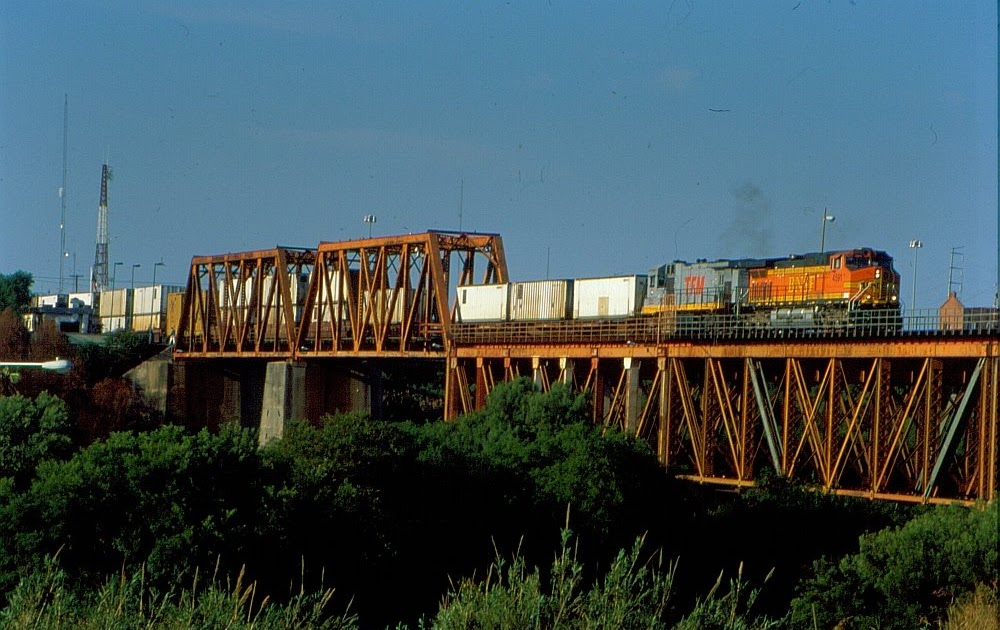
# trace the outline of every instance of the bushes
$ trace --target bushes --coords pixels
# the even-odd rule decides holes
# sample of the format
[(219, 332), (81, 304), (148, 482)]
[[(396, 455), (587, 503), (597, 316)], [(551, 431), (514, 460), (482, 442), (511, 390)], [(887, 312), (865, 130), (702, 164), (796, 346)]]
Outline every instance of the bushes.
[[(786, 623), (797, 628), (832, 627), (837, 623), (903, 627), (921, 619), (942, 620), (946, 606), (983, 586), (995, 591), (997, 509), (936, 508), (904, 527), (862, 537), (860, 547), (846, 546), (859, 535), (902, 520), (903, 510), (798, 491), (777, 483), (738, 496), (713, 494), (714, 511), (688, 501), (688, 496), (669, 485), (645, 444), (592, 425), (583, 399), (560, 386), (539, 394), (526, 380), (497, 387), (484, 410), (451, 424), (382, 423), (361, 415), (331, 416), (318, 425), (290, 426), (285, 438), (260, 449), (252, 432), (230, 427), (218, 433), (166, 427), (147, 433), (118, 433), (70, 457), (65, 407), (54, 397), (0, 399), (0, 463), (0, 584), (14, 614), (39, 593), (60, 593), (84, 619), (105, 614), (91, 594), (142, 603), (145, 610), (183, 600), (195, 608), (194, 575), (241, 575), (239, 589), (199, 579), (198, 598), (211, 590), (211, 606), (239, 608), (240, 620), (256, 619), (265, 593), (277, 612), (298, 601), (294, 584), (332, 584), (337, 594), (318, 593), (327, 611), (351, 609), (371, 627), (422, 622), (440, 627), (538, 620), (571, 628), (611, 623), (646, 627), (769, 628), (779, 616), (788, 611), (789, 584), (820, 547), (829, 555), (801, 587)], [(748, 587), (779, 566), (762, 597)], [(564, 524), (568, 504), (577, 535), (553, 536)], [(665, 558), (681, 558), (681, 569), (646, 561), (662, 552)], [(747, 564), (725, 591), (719, 569), (731, 575), (742, 560)], [(486, 576), (475, 578), (484, 558), (498, 558)], [(58, 582), (44, 558), (58, 555)], [(787, 540), (804, 532), (811, 537), (797, 547)], [(633, 542), (646, 531), (648, 548), (644, 551)], [(35, 576), (11, 591), (23, 575)]]
[(791, 618), (794, 627), (811, 628), (816, 615), (822, 628), (844, 622), (846, 627), (912, 628), (931, 620), (941, 621), (949, 606), (959, 598), (975, 591), (978, 585), (990, 585), (995, 593), (997, 587), (998, 535), (998, 502), (994, 502), (979, 509), (952, 506), (933, 508), (900, 528), (889, 529), (861, 537), (858, 552), (844, 557), (837, 561), (824, 558), (815, 563), (813, 576), (803, 582), (791, 606)]
[(33, 399), (20, 396), (0, 396), (0, 478), (9, 477), (16, 488), (25, 487), (34, 475), (36, 467), (43, 460), (55, 458), (60, 459), (68, 456), (73, 446), (71, 436), (71, 423), (66, 406), (59, 398), (44, 392)]
[(119, 433), (86, 449), (67, 461), (45, 461), (38, 467), (37, 477), (25, 491), (0, 494), (0, 562), (6, 579), (38, 569), (42, 558), (58, 553), (71, 579), (81, 579), (145, 565), (147, 578), (154, 584), (167, 584), (198, 568), (210, 568), (220, 554), (227, 562), (245, 556), (255, 535), (263, 498), (256, 458), (256, 442), (249, 433), (235, 430), (212, 436), (206, 430), (192, 436), (179, 427), (168, 427), (145, 434)]

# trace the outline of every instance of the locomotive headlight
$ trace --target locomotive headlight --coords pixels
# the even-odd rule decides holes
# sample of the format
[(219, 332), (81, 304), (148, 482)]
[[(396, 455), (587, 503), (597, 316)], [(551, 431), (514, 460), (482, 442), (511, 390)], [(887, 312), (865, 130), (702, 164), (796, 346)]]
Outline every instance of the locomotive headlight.
[(875, 272), (875, 278), (877, 279), (881, 277), (881, 269), (876, 269)]

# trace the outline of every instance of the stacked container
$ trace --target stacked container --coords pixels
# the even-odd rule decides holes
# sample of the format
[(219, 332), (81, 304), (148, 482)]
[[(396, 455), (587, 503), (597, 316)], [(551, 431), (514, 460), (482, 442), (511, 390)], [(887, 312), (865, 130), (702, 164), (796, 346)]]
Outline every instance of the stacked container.
[(574, 281), (572, 318), (579, 319), (610, 317), (628, 317), (640, 314), (645, 298), (648, 278), (642, 274), (624, 276), (578, 279)]
[(509, 293), (510, 285), (506, 283), (496, 284), (461, 286), (457, 287), (457, 322), (476, 322), (507, 321), (509, 311)]
[(105, 290), (100, 293), (100, 300), (99, 313), (102, 331), (106, 333), (114, 331), (127, 329), (128, 319), (132, 304), (132, 292), (128, 289)]
[(509, 317), (511, 321), (563, 320), (569, 318), (573, 301), (573, 280), (542, 280), (511, 283), (509, 291)]

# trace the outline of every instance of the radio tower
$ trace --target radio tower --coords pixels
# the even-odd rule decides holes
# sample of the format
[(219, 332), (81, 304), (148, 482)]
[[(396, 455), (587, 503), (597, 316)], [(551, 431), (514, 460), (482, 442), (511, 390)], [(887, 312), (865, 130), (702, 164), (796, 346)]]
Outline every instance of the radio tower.
[(109, 166), (105, 163), (102, 167), (100, 199), (98, 217), (95, 262), (92, 272), (91, 285), (91, 291), (97, 293), (108, 289), (108, 233), (107, 216), (108, 206), (107, 185), (109, 177)]
[(68, 95), (64, 95), (64, 117), (63, 140), (62, 184), (59, 190), (59, 195), (61, 204), (60, 227), (59, 277), (59, 284), (58, 293), (62, 293), (64, 288), (64, 261), (68, 254), (66, 250), (66, 235), (65, 231), (66, 217), (66, 197), (67, 175), (68, 119)]

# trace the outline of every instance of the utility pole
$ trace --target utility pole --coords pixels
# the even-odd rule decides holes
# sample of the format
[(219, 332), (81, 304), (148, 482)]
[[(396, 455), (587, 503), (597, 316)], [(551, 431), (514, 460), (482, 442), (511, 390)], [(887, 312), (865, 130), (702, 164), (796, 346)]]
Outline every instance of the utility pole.
[[(961, 251), (965, 246), (959, 246), (951, 248), (949, 267), (948, 290), (948, 298), (953, 294), (957, 295), (961, 292), (964, 276), (964, 272), (962, 266), (956, 266), (955, 258), (964, 259), (964, 253)], [(957, 274), (958, 280), (954, 279)], [(953, 288), (957, 286), (957, 289)]]
[(922, 241), (914, 239), (909, 242), (909, 248), (913, 249), (913, 274), (911, 294), (911, 302), (910, 307), (911, 313), (915, 310), (915, 302), (917, 278), (917, 253), (919, 249), (923, 247)]
[(64, 288), (63, 282), (64, 278), (64, 260), (67, 256), (66, 247), (66, 237), (65, 233), (66, 215), (67, 160), (68, 144), (68, 95), (64, 95), (64, 117), (63, 140), (62, 184), (59, 190), (59, 195), (61, 202), (60, 235), (59, 270), (59, 284), (58, 293), (62, 293)]

